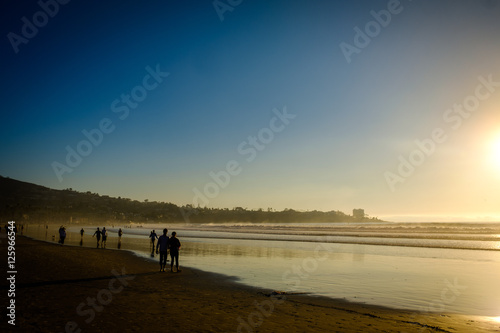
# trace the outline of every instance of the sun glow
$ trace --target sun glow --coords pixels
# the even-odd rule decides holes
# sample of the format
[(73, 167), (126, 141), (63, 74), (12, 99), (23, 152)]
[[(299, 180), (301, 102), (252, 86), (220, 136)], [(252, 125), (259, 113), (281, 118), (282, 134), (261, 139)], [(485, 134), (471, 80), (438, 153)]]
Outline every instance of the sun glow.
[(491, 162), (496, 169), (496, 170), (500, 171), (500, 134), (497, 134), (496, 136), (492, 138), (492, 140), (490, 144), (489, 151)]

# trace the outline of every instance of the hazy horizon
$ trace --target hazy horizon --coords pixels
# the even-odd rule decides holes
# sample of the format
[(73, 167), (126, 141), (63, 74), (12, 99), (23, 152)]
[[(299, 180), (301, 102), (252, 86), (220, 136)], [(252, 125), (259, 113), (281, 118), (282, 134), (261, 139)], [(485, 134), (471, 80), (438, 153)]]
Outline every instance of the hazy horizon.
[(468, 2), (403, 0), (331, 2), (317, 1), (172, 1), (83, 3), (47, 1), (35, 2), (9, 2), (1, 5), (2, 99), (5, 107), (0, 116), (0, 175), (56, 189), (72, 188), (116, 197), (226, 208), (239, 207), (351, 212), (362, 207), (369, 216), (391, 221), (500, 221), (499, 193), (500, 177), (500, 64), (497, 32), (500, 28), (500, 4), (486, 0)]

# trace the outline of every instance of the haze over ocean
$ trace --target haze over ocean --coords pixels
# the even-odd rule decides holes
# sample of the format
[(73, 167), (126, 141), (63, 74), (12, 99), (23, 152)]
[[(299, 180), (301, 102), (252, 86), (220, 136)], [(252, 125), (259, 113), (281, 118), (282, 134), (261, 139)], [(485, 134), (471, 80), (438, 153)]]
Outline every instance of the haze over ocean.
[[(181, 205), (196, 203), (210, 207), (316, 210), (340, 210), (349, 214), (353, 208), (364, 208), (367, 214), (388, 220), (483, 221), (499, 220), (500, 150), (500, 64), (499, 55), (500, 5), (494, 1), (345, 1), (156, 1), (5, 1), (0, 5), (1, 53), (0, 175), (59, 189), (67, 188), (141, 200), (166, 201)], [(206, 200), (195, 197), (202, 192)]]

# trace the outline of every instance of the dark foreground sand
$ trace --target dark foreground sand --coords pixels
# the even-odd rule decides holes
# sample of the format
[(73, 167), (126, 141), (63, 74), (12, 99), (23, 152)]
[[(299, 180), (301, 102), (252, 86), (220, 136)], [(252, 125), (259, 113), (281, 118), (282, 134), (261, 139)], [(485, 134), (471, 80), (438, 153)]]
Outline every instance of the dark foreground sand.
[[(230, 278), (183, 267), (182, 273), (159, 272), (157, 264), (124, 251), (95, 249), (64, 246), (18, 237), (16, 247), (16, 327), (9, 325), (5, 313), (8, 289), (5, 278), (1, 284), (3, 313), (0, 332), (80, 332), (128, 332), (234, 332), (239, 331), (247, 332), (500, 332), (500, 323), (480, 321), (477, 317), (416, 313), (350, 303), (344, 301), (304, 295), (287, 295), (282, 299), (269, 296), (272, 291), (253, 288), (234, 283)], [(2, 266), (6, 272), (6, 242), (5, 237), (0, 244), (2, 251)]]

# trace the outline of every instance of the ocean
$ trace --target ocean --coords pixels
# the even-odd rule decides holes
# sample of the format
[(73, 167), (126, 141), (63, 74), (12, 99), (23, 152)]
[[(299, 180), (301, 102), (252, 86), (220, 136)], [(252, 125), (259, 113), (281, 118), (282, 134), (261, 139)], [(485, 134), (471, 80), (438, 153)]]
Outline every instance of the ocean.
[[(182, 244), (180, 255), (180, 265), (231, 276), (241, 283), (257, 287), (290, 293), (304, 293), (363, 303), (410, 310), (416, 314), (430, 312), (455, 313), (500, 318), (500, 289), (497, 282), (500, 277), (500, 223), (476, 223), (268, 223), (170, 224), (139, 224), (106, 226), (108, 233), (107, 248), (129, 250), (143, 257), (158, 261), (158, 256), (151, 258), (151, 245), (148, 237), (153, 228), (159, 236), (165, 227), (169, 229), (168, 235), (175, 230)], [(85, 233), (82, 241), (79, 232), (81, 225), (69, 225), (65, 244), (77, 246), (96, 247), (96, 242), (92, 235), (97, 227), (83, 226)], [(24, 234), (33, 238), (57, 242), (59, 226), (51, 225), (47, 229), (42, 225), (32, 225), (25, 226)], [(120, 227), (124, 233), (119, 243), (117, 232)]]

